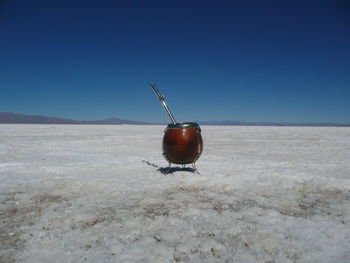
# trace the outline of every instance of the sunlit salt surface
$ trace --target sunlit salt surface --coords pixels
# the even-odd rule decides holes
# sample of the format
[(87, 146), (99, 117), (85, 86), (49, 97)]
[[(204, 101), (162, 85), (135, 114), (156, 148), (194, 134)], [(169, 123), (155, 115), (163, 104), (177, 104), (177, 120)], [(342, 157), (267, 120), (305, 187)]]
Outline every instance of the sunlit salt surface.
[(0, 262), (182, 262), (350, 262), (350, 128), (262, 127), (202, 127), (204, 151), (197, 163), (199, 173), (193, 173), (189, 170), (173, 169), (170, 174), (163, 174), (168, 164), (161, 155), (161, 143), (164, 126), (16, 125), (0, 125)]

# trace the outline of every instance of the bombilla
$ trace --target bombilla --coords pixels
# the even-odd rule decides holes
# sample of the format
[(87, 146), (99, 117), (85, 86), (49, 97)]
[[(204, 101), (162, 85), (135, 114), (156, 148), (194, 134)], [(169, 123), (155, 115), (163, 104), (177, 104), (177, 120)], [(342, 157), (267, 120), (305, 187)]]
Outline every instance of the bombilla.
[(151, 87), (155, 93), (159, 100), (162, 105), (167, 113), (173, 124), (176, 124), (176, 121), (169, 109), (166, 103), (165, 102), (165, 97), (162, 95), (160, 93), (155, 84), (152, 84)]

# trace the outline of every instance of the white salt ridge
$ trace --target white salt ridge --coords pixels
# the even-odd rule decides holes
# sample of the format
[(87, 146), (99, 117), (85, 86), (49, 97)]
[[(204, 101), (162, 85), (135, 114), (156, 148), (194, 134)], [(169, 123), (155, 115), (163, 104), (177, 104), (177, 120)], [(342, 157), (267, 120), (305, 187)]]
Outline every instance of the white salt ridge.
[(162, 126), (0, 125), (0, 220), (0, 262), (215, 262), (350, 262), (350, 128), (284, 127), (202, 127), (204, 140), (204, 152), (197, 164), (200, 174), (178, 171), (164, 176), (158, 169), (168, 166), (161, 154)]

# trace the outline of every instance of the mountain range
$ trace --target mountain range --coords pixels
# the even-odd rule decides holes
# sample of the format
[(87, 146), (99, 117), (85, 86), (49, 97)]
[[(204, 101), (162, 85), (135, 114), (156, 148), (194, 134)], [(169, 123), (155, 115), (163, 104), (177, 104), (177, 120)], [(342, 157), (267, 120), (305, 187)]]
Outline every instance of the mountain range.
[[(164, 123), (150, 123), (138, 121), (128, 120), (116, 118), (109, 118), (101, 120), (87, 121), (81, 121), (56, 117), (50, 117), (39, 115), (28, 115), (20, 114), (9, 112), (0, 112), (0, 124), (99, 124), (120, 125), (124, 124), (135, 125), (149, 125), (160, 124), (164, 125)], [(277, 122), (248, 122), (240, 120), (232, 121), (197, 121), (201, 125), (206, 125), (229, 126), (307, 126), (330, 127), (350, 127), (350, 123), (345, 124), (339, 123), (299, 123)]]
[(89, 121), (81, 121), (56, 117), (50, 117), (38, 115), (27, 115), (8, 112), (0, 112), (0, 123), (5, 124), (5, 123), (10, 124), (118, 124), (116, 125), (127, 124), (140, 125), (149, 124), (151, 123), (137, 121), (127, 120), (116, 118), (109, 118), (101, 120)]
[(316, 122), (312, 123), (299, 123), (279, 122), (254, 122), (240, 121), (242, 120), (236, 121), (231, 121), (225, 120), (227, 121), (210, 121), (198, 122), (199, 124), (204, 125), (226, 126), (305, 126), (314, 127), (312, 126), (319, 127), (350, 127), (350, 123), (344, 123), (346, 124), (341, 123), (319, 122), (321, 123)]

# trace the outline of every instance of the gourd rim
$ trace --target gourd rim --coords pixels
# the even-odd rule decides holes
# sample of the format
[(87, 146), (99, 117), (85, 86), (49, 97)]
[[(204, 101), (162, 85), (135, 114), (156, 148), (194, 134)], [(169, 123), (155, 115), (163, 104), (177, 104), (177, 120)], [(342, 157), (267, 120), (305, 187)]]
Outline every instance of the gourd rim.
[(199, 124), (194, 122), (181, 122), (183, 123), (179, 123), (173, 124), (174, 123), (168, 124), (167, 129), (177, 129), (194, 128), (200, 128)]

